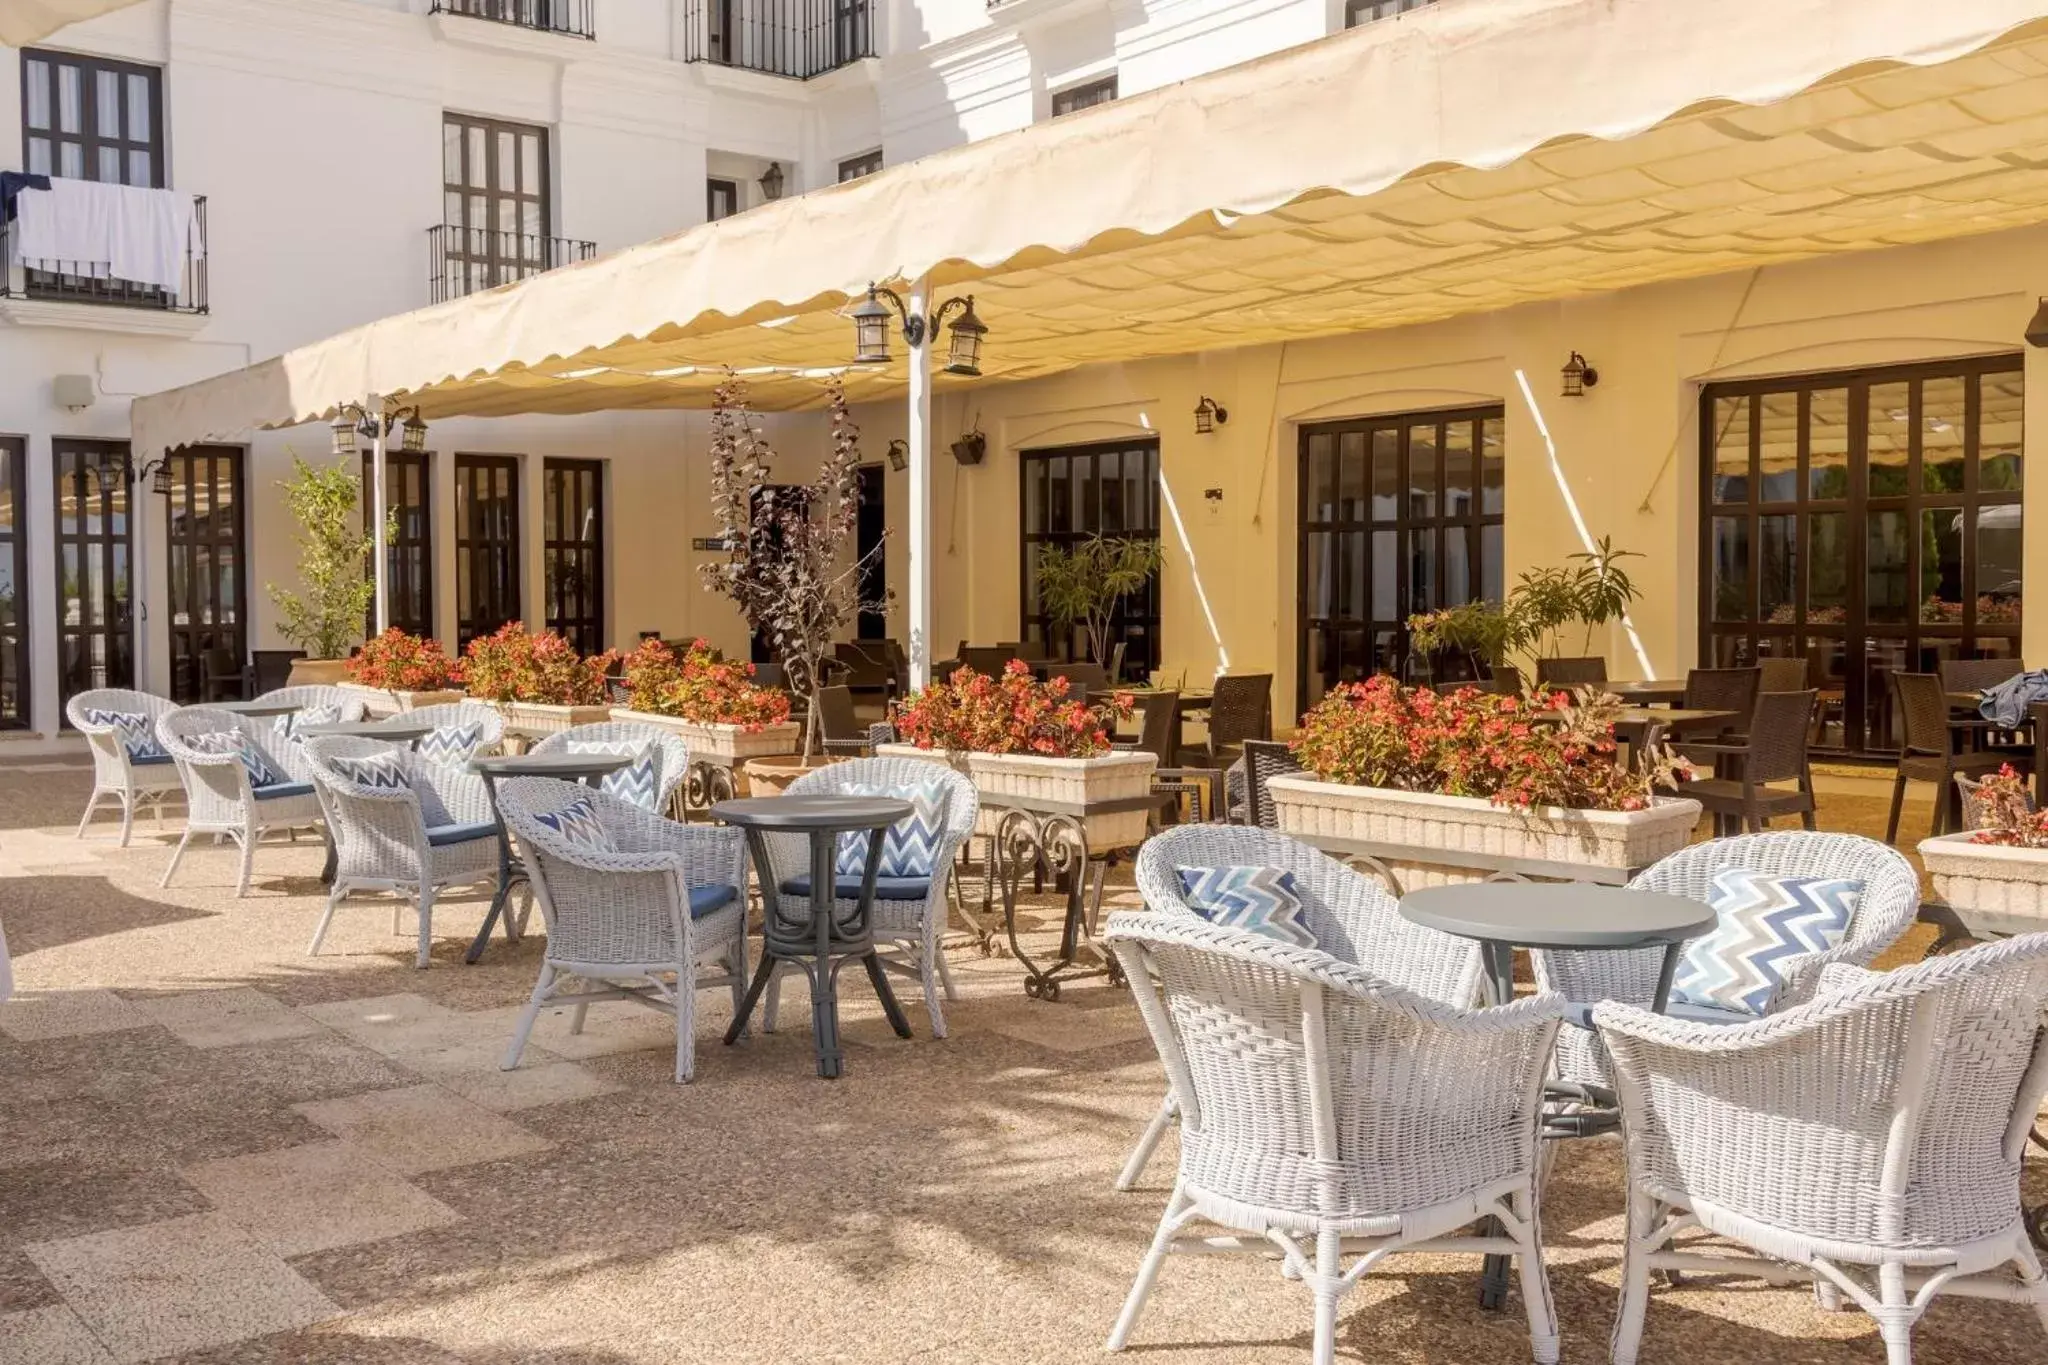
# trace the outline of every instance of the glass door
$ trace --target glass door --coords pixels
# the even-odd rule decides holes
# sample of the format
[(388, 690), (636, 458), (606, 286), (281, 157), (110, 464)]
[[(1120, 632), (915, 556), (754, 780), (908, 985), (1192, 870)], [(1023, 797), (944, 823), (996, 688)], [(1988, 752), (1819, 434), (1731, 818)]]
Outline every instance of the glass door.
[(202, 694), (208, 655), (216, 651), (223, 672), (239, 670), (246, 660), (244, 602), (245, 567), (241, 554), (242, 451), (225, 446), (186, 449), (171, 455), (172, 490), (166, 504), (169, 627), (173, 699), (186, 704), (210, 700)]
[(0, 729), (28, 727), (30, 720), (27, 612), (21, 599), (27, 583), (27, 562), (24, 443), (20, 438), (0, 437)]
[(132, 530), (129, 521), (128, 444), (58, 438), (54, 441), (57, 557), (56, 596), (61, 704), (84, 690), (133, 687), (133, 618), (131, 596)]
[(517, 457), (457, 454), (455, 468), (456, 590), (459, 651), (477, 636), (491, 634), (505, 624), (522, 618), (519, 465)]
[(1742, 666), (1762, 657), (1805, 657), (1822, 705), (1816, 746), (1847, 753), (1895, 751), (1899, 740), (1888, 678), (1895, 671), (1936, 672), (1943, 659), (2017, 656), (2021, 613), (2022, 378), (2018, 356), (1998, 357), (1708, 386), (1702, 397), (1701, 658), (1714, 666)]

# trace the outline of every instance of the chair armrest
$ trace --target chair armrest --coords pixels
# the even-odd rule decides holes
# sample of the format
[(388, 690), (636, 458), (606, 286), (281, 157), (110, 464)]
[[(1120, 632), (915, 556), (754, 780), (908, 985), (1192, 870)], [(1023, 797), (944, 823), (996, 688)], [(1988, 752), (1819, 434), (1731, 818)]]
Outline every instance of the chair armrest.
[(1852, 988), (1878, 978), (1884, 975), (1855, 964), (1844, 962), (1822, 962), (1816, 975), (1815, 994), (1829, 994)]
[(488, 789), (482, 777), (451, 765), (420, 761), (412, 765), (411, 778), (429, 787), (453, 821), (458, 824), (491, 822), (495, 817), (489, 798)]

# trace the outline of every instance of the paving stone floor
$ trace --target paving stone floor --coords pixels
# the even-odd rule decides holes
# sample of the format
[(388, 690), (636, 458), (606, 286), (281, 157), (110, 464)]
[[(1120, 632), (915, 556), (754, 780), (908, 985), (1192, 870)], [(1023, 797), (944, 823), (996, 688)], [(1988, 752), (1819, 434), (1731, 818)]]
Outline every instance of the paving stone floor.
[[(958, 947), (950, 1038), (897, 1040), (858, 989), (849, 990), (846, 1079), (816, 1080), (800, 985), (784, 1003), (782, 1030), (721, 1047), (730, 1001), (719, 991), (701, 998), (697, 1082), (674, 1086), (670, 1021), (626, 1005), (598, 1006), (581, 1036), (547, 1016), (518, 1071), (496, 1065), (537, 966), (536, 943), (496, 943), (477, 968), (459, 960), (482, 903), (460, 900), (438, 912), (434, 966), (420, 973), (383, 903), (345, 906), (320, 959), (303, 954), (319, 905), (317, 843), (263, 847), (251, 896), (233, 898), (233, 853), (197, 848), (169, 891), (156, 888), (170, 846), (146, 821), (130, 849), (69, 834), (89, 784), (79, 763), (0, 764), (0, 913), (16, 957), (19, 997), (0, 1009), (0, 1365), (91, 1365), (166, 1360), (211, 1364), (621, 1365), (625, 1362), (1069, 1362), (1095, 1358), (1164, 1201), (1174, 1151), (1170, 1138), (1138, 1193), (1113, 1194), (1111, 1178), (1160, 1096), (1161, 1073), (1127, 994), (1094, 982), (1049, 1005), (1024, 999), (1016, 964)], [(1644, 1361), (1858, 1365), (1883, 1359), (1866, 1318), (1817, 1311), (1809, 1294), (1733, 1283), (1692, 1283), (1654, 1296)], [(1172, 1261), (1136, 1338), (1134, 1358), (1164, 1362), (1295, 1362), (1307, 1359), (1308, 1297), (1265, 1261)], [(1374, 1276), (1346, 1303), (1342, 1359), (1457, 1364), (1528, 1359), (1517, 1300), (1501, 1315), (1477, 1309), (1471, 1260), (1417, 1256)], [(1613, 1143), (1581, 1143), (1564, 1151), (1544, 1211), (1569, 1363), (1603, 1361), (1617, 1282), (1620, 1158)], [(1919, 1334), (1921, 1365), (2017, 1365), (2048, 1360), (2048, 1331), (2009, 1305), (1944, 1300)], [(1886, 789), (1854, 776), (1822, 779), (1824, 823), (1881, 831)], [(2048, 1199), (2047, 1163), (2029, 1175), (2031, 1195)]]

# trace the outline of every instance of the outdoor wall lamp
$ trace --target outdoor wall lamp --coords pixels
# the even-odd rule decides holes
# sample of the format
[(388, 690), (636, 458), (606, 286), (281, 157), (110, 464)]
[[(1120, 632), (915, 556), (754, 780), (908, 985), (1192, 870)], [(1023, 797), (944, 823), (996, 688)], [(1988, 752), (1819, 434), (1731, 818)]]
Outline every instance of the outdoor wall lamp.
[(129, 476), (132, 482), (139, 483), (146, 478), (152, 479), (152, 491), (160, 495), (170, 496), (173, 492), (173, 475), (170, 463), (170, 457), (167, 453), (144, 464), (138, 469), (130, 467)]
[(777, 161), (771, 161), (767, 169), (757, 182), (766, 201), (772, 202), (781, 199), (785, 183), (785, 174)]
[(898, 320), (905, 341), (913, 351), (923, 346), (957, 309), (960, 315), (951, 322), (946, 373), (979, 378), (981, 343), (988, 330), (974, 310), (972, 295), (945, 300), (928, 318), (910, 314), (901, 297), (891, 290), (871, 284), (866, 299), (849, 312), (856, 326), (856, 364), (885, 364), (889, 362), (888, 331), (892, 317)]
[(1598, 372), (1576, 351), (1572, 351), (1561, 371), (1562, 386), (1561, 395), (1565, 397), (1581, 397), (1586, 390), (1596, 386), (1599, 381)]
[(908, 467), (907, 442), (900, 438), (890, 440), (886, 450), (886, 455), (890, 468), (896, 472), (902, 472)]
[(1211, 434), (1215, 427), (1227, 423), (1228, 414), (1225, 408), (1204, 394), (1200, 399), (1194, 412), (1195, 430), (1197, 434)]
[(422, 453), (425, 448), (427, 426), (416, 407), (391, 406), (380, 418), (373, 418), (361, 404), (347, 403), (341, 405), (331, 426), (333, 455), (341, 458), (355, 453), (357, 436), (374, 441), (379, 434), (379, 420), (386, 437), (403, 423), (402, 449), (407, 453)]
[(2025, 340), (2031, 345), (2038, 348), (2048, 348), (2048, 297), (2043, 297), (2032, 320), (2023, 334)]

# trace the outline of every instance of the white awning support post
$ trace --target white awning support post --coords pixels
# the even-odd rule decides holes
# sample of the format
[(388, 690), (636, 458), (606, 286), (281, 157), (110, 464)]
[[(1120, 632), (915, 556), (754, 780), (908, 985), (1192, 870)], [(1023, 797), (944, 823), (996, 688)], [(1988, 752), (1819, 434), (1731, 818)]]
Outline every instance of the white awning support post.
[[(907, 432), (909, 485), (908, 614), (908, 644), (909, 684), (913, 691), (924, 689), (931, 680), (932, 587), (931, 536), (932, 469), (930, 352), (933, 338), (926, 334), (908, 348)], [(921, 276), (910, 288), (905, 308), (910, 317), (922, 319), (928, 316), (929, 282)]]
[(372, 393), (365, 402), (364, 410), (374, 428), (372, 451), (372, 515), (374, 606), (375, 631), (379, 636), (389, 628), (387, 523), (388, 519), (388, 504), (386, 496), (386, 446), (390, 423), (385, 419), (382, 397)]
[[(153, 693), (155, 681), (150, 672), (150, 646), (151, 628), (148, 610), (150, 551), (148, 537), (151, 503), (148, 493), (150, 486), (145, 476), (154, 474), (146, 461), (142, 466), (126, 468), (124, 475), (127, 486), (125, 490), (126, 510), (132, 538), (130, 583), (131, 639), (133, 652), (132, 685), (143, 691)], [(166, 452), (159, 459), (169, 458)]]

